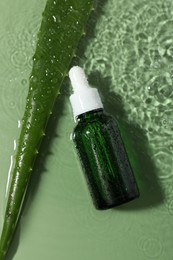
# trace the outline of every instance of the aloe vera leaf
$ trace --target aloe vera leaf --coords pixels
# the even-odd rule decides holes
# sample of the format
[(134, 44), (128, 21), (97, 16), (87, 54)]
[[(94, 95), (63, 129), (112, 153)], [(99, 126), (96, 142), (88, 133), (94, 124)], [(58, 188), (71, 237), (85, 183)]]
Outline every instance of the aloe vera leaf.
[(84, 31), (84, 26), (93, 7), (93, 0), (48, 0), (44, 11), (41, 26), (38, 35), (38, 40), (35, 54), (33, 58), (33, 68), (31, 73), (29, 90), (26, 102), (26, 106), (22, 122), (22, 127), (19, 139), (17, 153), (16, 153), (14, 169), (12, 173), (12, 178), (10, 186), (0, 243), (0, 260), (4, 259), (7, 252), (17, 225), (28, 184), (32, 170), (33, 164), (41, 142), (47, 122), (51, 113), (53, 105), (57, 96), (60, 92), (60, 87), (73, 57), (79, 41)]

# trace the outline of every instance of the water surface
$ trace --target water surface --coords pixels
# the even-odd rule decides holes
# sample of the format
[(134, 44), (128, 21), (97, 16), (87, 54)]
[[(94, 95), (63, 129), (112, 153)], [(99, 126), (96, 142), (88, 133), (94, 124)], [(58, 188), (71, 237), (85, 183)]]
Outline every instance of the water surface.
[[(113, 210), (98, 212), (93, 207), (71, 142), (69, 137), (74, 125), (68, 98), (69, 89), (67, 80), (55, 107), (54, 114), (48, 126), (47, 136), (43, 143), (42, 149), (34, 171), (36, 177), (32, 184), (32, 189), (27, 201), (9, 258), (14, 260), (33, 259), (57, 259), (66, 260), (71, 259), (80, 260), (91, 259), (96, 260), (115, 259), (122, 260), (126, 259), (133, 260), (163, 259), (171, 260), (173, 255), (172, 243), (173, 213), (173, 142), (172, 138), (173, 130), (173, 33), (173, 2), (169, 0), (134, 0), (130, 1), (116, 0), (104, 1), (102, 9), (99, 3), (87, 27), (87, 37), (81, 42), (78, 52), (79, 65), (83, 66), (89, 76), (90, 83), (98, 87), (103, 99), (107, 111), (118, 118), (124, 139), (139, 185), (141, 193), (140, 199)], [(19, 126), (24, 110), (26, 97), (28, 89), (28, 80), (32, 66), (32, 57), (35, 48), (36, 36), (41, 20), (41, 14), (47, 1), (17, 1), (8, 0), (0, 3), (0, 141), (0, 225), (2, 229), (2, 219), (5, 202), (4, 198), (8, 173), (11, 161), (11, 156), (15, 154), (14, 145), (20, 130)]]

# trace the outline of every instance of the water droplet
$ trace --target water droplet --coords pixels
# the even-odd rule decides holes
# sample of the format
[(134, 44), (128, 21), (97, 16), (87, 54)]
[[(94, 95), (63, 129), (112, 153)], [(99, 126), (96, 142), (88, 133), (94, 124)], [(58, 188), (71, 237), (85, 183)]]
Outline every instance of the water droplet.
[(14, 142), (14, 152), (16, 150), (17, 144), (15, 139)]
[(24, 87), (27, 83), (27, 79), (22, 79), (22, 81), (21, 82)]
[(13, 166), (14, 160), (13, 156), (11, 154), (10, 163), (10, 164), (8, 172), (8, 176), (7, 180), (6, 191), (5, 196), (7, 197), (9, 189), (9, 187), (11, 176)]
[[(36, 83), (38, 80), (37, 76), (35, 76), (31, 75), (30, 80), (32, 83)], [(32, 90), (32, 87), (29, 88)]]
[(9, 103), (9, 108), (14, 109), (16, 106), (16, 104), (14, 100), (11, 100)]
[(53, 16), (54, 23), (55, 22), (57, 22), (57, 20), (56, 16)]
[(21, 126), (21, 122), (22, 121), (18, 120), (18, 128), (22, 127)]

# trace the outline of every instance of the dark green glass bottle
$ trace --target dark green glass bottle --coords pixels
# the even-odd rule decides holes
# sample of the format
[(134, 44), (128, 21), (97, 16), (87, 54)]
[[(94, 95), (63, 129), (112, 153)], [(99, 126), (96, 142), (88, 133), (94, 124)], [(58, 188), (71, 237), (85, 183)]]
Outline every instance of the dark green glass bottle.
[[(105, 114), (100, 99), (94, 109), (81, 113), (81, 110), (76, 112), (74, 106), (76, 106), (76, 97), (73, 97), (71, 101), (74, 113), (77, 123), (72, 136), (86, 178), (94, 204), (97, 209), (106, 209), (125, 203), (138, 197), (139, 193), (138, 188), (133, 173), (119, 130), (116, 120), (109, 115)], [(79, 77), (78, 72), (82, 73), (82, 69), (78, 67), (72, 67), (70, 77), (74, 88), (75, 82)], [(84, 80), (84, 74), (82, 74), (82, 80)], [(86, 93), (85, 99), (89, 97)], [(95, 94), (94, 98), (98, 100)], [(89, 98), (91, 102), (92, 97)], [(82, 81), (79, 84), (82, 85)], [(85, 80), (85, 86), (87, 85)], [(94, 88), (87, 88), (90, 89)]]

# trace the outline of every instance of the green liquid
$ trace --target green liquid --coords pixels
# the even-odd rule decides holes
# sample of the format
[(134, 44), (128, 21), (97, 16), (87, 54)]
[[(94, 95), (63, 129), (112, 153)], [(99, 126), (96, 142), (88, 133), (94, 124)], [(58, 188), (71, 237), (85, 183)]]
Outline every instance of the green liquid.
[(91, 111), (77, 117), (78, 124), (75, 129), (73, 135), (73, 140), (83, 168), (93, 201), (97, 209), (106, 209), (122, 204), (138, 197), (139, 193), (128, 158), (116, 121), (110, 116), (105, 114), (102, 109)]

